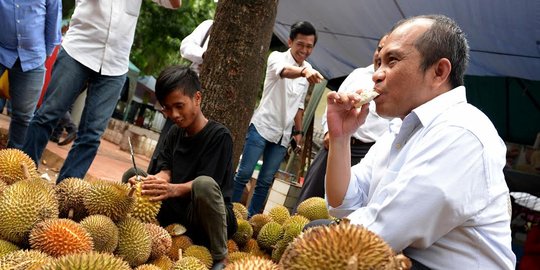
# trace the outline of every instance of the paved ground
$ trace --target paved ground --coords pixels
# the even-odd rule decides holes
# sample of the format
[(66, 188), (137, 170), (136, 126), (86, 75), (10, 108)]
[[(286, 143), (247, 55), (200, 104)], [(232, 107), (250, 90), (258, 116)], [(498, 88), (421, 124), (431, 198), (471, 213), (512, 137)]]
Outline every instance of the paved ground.
[[(97, 155), (88, 172), (87, 177), (94, 178), (99, 178), (112, 181), (120, 181), (124, 171), (131, 167), (131, 158), (130, 153), (120, 150), (119, 146), (108, 141), (102, 139)], [(59, 146), (55, 143), (49, 142), (44, 153), (42, 160), (39, 165), (39, 171), (43, 173), (47, 173), (54, 181), (70, 149), (72, 144), (63, 146)], [(9, 127), (10, 118), (4, 114), (0, 114), (0, 148), (5, 147), (5, 141)], [(146, 169), (149, 162), (149, 158), (143, 155), (136, 155), (135, 159), (138, 167)]]

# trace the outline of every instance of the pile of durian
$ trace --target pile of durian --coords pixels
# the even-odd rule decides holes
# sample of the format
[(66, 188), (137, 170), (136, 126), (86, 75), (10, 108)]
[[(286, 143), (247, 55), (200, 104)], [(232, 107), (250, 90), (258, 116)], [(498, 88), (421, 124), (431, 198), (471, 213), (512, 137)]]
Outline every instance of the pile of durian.
[[(157, 224), (156, 217), (161, 205), (157, 202), (150, 202), (147, 197), (141, 195), (140, 186), (131, 187), (125, 184), (101, 180), (90, 181), (74, 178), (69, 178), (56, 185), (40, 178), (32, 160), (21, 151), (13, 149), (0, 150), (0, 270), (54, 269), (69, 270), (118, 270), (126, 269), (147, 270), (202, 270), (211, 268), (213, 262), (208, 248), (195, 244), (185, 235), (186, 229), (180, 224), (169, 225), (165, 229)], [(360, 226), (342, 222), (338, 225), (314, 227), (303, 231), (306, 224), (313, 220), (330, 218), (324, 198), (311, 198), (298, 205), (297, 214), (291, 216), (288, 209), (283, 206), (275, 207), (266, 214), (257, 214), (247, 220), (247, 210), (242, 204), (234, 203), (234, 211), (238, 221), (238, 230), (228, 242), (228, 264), (225, 269), (237, 270), (320, 269), (410, 269), (410, 261), (401, 254), (396, 255), (380, 237)]]

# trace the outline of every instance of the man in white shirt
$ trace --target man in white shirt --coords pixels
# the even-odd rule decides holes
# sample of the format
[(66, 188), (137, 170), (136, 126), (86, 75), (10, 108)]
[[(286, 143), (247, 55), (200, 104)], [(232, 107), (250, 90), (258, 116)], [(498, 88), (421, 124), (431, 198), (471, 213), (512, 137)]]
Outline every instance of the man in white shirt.
[[(77, 137), (69, 152), (57, 178), (57, 183), (68, 177), (83, 178), (93, 161), (100, 143), (100, 139), (114, 110), (122, 88), (126, 80), (126, 74), (128, 70), (129, 57), (142, 0), (112, 0), (86, 1), (78, 0), (71, 20), (69, 29), (65, 36), (52, 73), (51, 81), (49, 85), (42, 105), (36, 112), (30, 124), (23, 149), (36, 163), (40, 160), (52, 131), (58, 121), (71, 106), (85, 85), (88, 85), (85, 105), (80, 122)], [(181, 0), (151, 0), (169, 9), (175, 9), (181, 6)]]
[[(234, 182), (233, 202), (240, 202), (246, 184), (250, 179), (259, 158), (263, 155), (263, 162), (248, 210), (248, 215), (251, 216), (261, 212), (274, 176), (284, 157), (292, 136), (299, 145), (302, 138), (302, 122), (305, 97), (309, 84), (318, 83), (323, 79), (322, 75), (317, 71), (305, 60), (311, 53), (316, 43), (317, 37), (315, 28), (308, 22), (302, 21), (292, 25), (288, 42), (289, 50), (285, 52), (272, 52), (268, 59), (263, 93), (258, 107), (252, 117), (247, 134), (241, 161)], [(295, 130), (293, 134), (293, 125)]]
[(213, 24), (213, 20), (205, 20), (196, 27), (191, 34), (187, 36), (182, 40), (180, 48), (180, 52), (182, 57), (192, 62), (191, 69), (195, 71), (198, 75), (200, 72), (199, 68), (203, 61), (203, 56), (206, 50), (207, 50), (210, 32), (210, 30)]
[(383, 117), (399, 117), (404, 121), (398, 133), (387, 133), (375, 143), (363, 160), (351, 169), (349, 143), (351, 135), (366, 119), (369, 104), (357, 110), (358, 94), (328, 94), (328, 120), (330, 140), (326, 185), (326, 196), (332, 214), (338, 217), (348, 217), (352, 223), (361, 224), (382, 237), (396, 252), (402, 252), (413, 260), (413, 267), (443, 269), (515, 269), (516, 258), (511, 249), (509, 196), (503, 173), (506, 148), (489, 119), (479, 110), (467, 103), (463, 79), (468, 57), (468, 45), (463, 33), (453, 20), (441, 15), (415, 17), (401, 21), (393, 29), (380, 52), (381, 65), (374, 74), (375, 89), (380, 95), (375, 99), (377, 113)]
[[(395, 118), (391, 120), (380, 117), (376, 112), (374, 101), (369, 104), (370, 111), (364, 124), (358, 128), (351, 138), (351, 164), (355, 165), (365, 156), (373, 144), (386, 132), (391, 128), (398, 129), (401, 123), (400, 119)], [(311, 197), (324, 197), (324, 182), (326, 174), (326, 166), (328, 154), (328, 149), (329, 137), (325, 111), (322, 120), (322, 125), (324, 133), (323, 146), (314, 159), (305, 176), (305, 180), (298, 198), (295, 210), (298, 204)], [(353, 70), (342, 83), (337, 91), (340, 93), (347, 93), (354, 92), (361, 89), (369, 91), (373, 89), (374, 84), (372, 80), (372, 76), (374, 72), (378, 67), (376, 60), (378, 57), (378, 52), (383, 46), (386, 35), (378, 41), (377, 47), (374, 51), (372, 59), (373, 64), (366, 67)]]

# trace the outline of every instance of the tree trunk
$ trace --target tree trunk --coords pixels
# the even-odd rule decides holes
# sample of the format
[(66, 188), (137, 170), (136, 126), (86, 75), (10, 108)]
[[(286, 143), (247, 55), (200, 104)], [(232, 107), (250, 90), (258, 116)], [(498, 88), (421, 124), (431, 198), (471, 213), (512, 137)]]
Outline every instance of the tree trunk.
[(219, 0), (217, 8), (214, 23), (211, 30), (209, 45), (204, 57), (204, 62), (201, 67), (200, 74), (203, 90), (203, 96), (202, 109), (206, 117), (222, 123), (230, 129), (233, 137), (234, 147), (233, 160), (235, 168), (242, 151), (246, 132), (255, 107), (257, 97), (262, 85), (268, 52), (277, 10), (278, 0)]

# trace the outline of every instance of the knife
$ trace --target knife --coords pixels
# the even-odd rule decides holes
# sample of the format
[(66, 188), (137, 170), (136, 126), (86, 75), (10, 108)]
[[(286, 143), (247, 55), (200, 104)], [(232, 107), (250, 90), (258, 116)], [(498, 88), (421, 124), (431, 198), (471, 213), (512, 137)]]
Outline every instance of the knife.
[[(128, 142), (130, 150), (131, 157), (133, 166), (135, 171), (136, 179), (137, 182), (141, 181), (139, 173), (136, 165), (133, 148), (130, 137), (128, 137)], [(129, 197), (132, 197), (135, 190), (135, 185), (133, 185), (130, 190), (128, 194)]]

